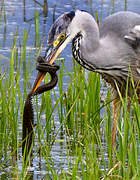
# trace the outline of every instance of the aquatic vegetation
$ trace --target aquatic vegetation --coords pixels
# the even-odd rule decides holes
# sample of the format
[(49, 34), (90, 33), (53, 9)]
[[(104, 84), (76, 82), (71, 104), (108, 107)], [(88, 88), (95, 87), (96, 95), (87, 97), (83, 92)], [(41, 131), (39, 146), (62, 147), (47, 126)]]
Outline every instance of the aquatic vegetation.
[[(111, 105), (110, 90), (108, 88), (107, 97), (103, 102), (100, 93), (102, 87), (99, 75), (92, 72), (88, 73), (76, 63), (73, 60), (73, 72), (68, 72), (63, 62), (59, 74), (59, 98), (56, 94), (56, 90), (45, 93), (41, 96), (41, 106), (38, 106), (38, 98), (34, 98), (33, 103), (36, 104), (35, 110), (37, 114), (36, 127), (34, 127), (34, 134), (35, 134), (33, 147), (34, 151), (33, 156), (33, 160), (37, 154), (37, 156), (44, 159), (46, 163), (46, 171), (50, 173), (50, 177), (64, 179), (71, 178), (75, 179), (86, 178), (92, 179), (121, 178), (129, 179), (133, 177), (136, 178), (140, 177), (139, 161), (140, 131), (140, 108), (136, 99), (136, 94), (134, 95), (131, 107), (130, 116), (127, 110), (127, 101), (122, 99), (123, 108), (119, 117), (118, 132), (118, 138), (116, 144), (115, 152), (112, 152), (111, 145), (111, 118), (112, 114)], [(0, 130), (1, 134), (0, 139), (0, 157), (1, 161), (0, 168), (10, 165), (16, 168), (16, 170), (12, 169), (14, 176), (25, 178), (32, 176), (27, 170), (28, 163), (24, 162), (22, 168), (21, 173), (18, 169), (18, 161), (21, 161), (21, 140), (21, 135), (19, 130), (22, 119), (24, 102), (27, 95), (27, 85), (30, 81), (30, 78), (25, 81), (22, 86), (25, 88), (21, 88), (20, 78), (23, 67), (23, 62), (22, 61), (18, 63), (15, 71), (16, 58), (21, 58), (18, 54), (18, 50), (16, 50), (16, 39), (14, 39), (13, 48), (11, 54), (10, 63), (11, 65), (9, 71), (5, 70), (5, 72), (0, 75), (0, 92), (1, 96), (0, 101), (1, 106), (0, 113)], [(64, 151), (67, 160), (65, 166), (68, 168), (58, 167), (56, 169), (55, 158), (51, 152), (57, 151), (56, 144), (60, 144)], [(63, 88), (63, 76), (69, 76), (69, 86), (64, 92)], [(59, 126), (55, 127), (56, 119), (58, 115), (60, 122)], [(42, 123), (42, 114), (45, 114), (45, 127)], [(27, 67), (25, 77), (29, 75)], [(49, 77), (44, 80), (46, 82)], [(53, 147), (56, 149), (52, 151)]]

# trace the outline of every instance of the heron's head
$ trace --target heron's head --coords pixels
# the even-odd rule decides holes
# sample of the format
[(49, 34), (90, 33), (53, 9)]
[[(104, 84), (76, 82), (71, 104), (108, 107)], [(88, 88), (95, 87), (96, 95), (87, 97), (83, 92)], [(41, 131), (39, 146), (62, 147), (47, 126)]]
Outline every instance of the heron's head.
[[(75, 12), (73, 11), (67, 12), (58, 17), (52, 26), (51, 26), (48, 37), (48, 51), (47, 60), (52, 64), (57, 57), (71, 40), (79, 33), (80, 33), (84, 36), (83, 37), (90, 31), (91, 27), (92, 24), (96, 24), (94, 21), (93, 17), (88, 13), (86, 11), (76, 10)], [(94, 35), (94, 30), (93, 33)]]
[(63, 14), (59, 17), (56, 20), (52, 26), (51, 26), (48, 37), (48, 45), (47, 60), (52, 64), (57, 57), (62, 51), (66, 46), (72, 39), (74, 37), (73, 34), (73, 33), (70, 28), (72, 26), (70, 26), (72, 22), (75, 17), (75, 13), (74, 11), (70, 11)]

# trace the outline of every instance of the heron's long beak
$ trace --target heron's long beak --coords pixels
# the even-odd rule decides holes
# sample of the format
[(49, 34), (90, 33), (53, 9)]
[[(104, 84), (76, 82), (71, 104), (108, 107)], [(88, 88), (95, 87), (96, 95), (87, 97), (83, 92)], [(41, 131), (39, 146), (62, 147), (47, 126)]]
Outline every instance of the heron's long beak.
[[(50, 64), (54, 64), (53, 63), (62, 51), (66, 46), (67, 44), (66, 39), (68, 38), (65, 38), (63, 39), (59, 42), (56, 43), (57, 44), (55, 47), (55, 41), (47, 50), (46, 55), (46, 61), (50, 63)], [(33, 87), (32, 92), (35, 93), (41, 82), (45, 76), (47, 74), (44, 72), (38, 72), (38, 74)]]
[(32, 92), (35, 93), (40, 84), (44, 77), (45, 77), (46, 73), (42, 72), (44, 73), (40, 72), (38, 72), (36, 79), (33, 86)]

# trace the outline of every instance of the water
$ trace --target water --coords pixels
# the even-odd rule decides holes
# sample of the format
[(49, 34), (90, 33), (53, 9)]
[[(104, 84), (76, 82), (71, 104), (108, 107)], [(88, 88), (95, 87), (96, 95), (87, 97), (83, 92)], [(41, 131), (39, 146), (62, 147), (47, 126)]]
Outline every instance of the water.
[[(140, 1), (138, 0), (128, 0), (126, 7), (124, 1), (120, 0), (60, 0), (47, 0), (48, 6), (48, 11), (45, 13), (43, 10), (42, 6), (44, 2), (43, 0), (39, 1), (40, 5), (35, 1), (31, 0), (26, 1), (24, 0), (10, 0), (5, 2), (2, 10), (6, 15), (6, 23), (2, 15), (2, 20), (0, 26), (0, 55), (6, 56), (4, 58), (0, 58), (0, 64), (4, 64), (3, 67), (4, 68), (9, 65), (8, 59), (10, 56), (10, 52), (12, 44), (13, 35), (18, 26), (19, 30), (18, 42), (22, 41), (23, 33), (24, 29), (28, 30), (29, 26), (31, 28), (29, 36), (27, 43), (27, 53), (35, 47), (35, 35), (34, 11), (37, 10), (40, 14), (39, 18), (40, 28), (40, 37), (42, 41), (45, 37), (47, 40), (47, 35), (51, 25), (53, 22), (53, 15), (55, 11), (55, 19), (64, 12), (77, 9), (81, 9), (86, 10), (93, 15), (95, 11), (97, 11), (100, 19), (103, 19), (111, 13), (124, 10), (127, 6), (127, 10), (132, 11), (139, 13)], [(67, 170), (66, 148), (66, 144), (65, 140), (62, 142), (57, 142), (52, 148), (51, 154), (54, 160), (54, 166), (59, 172), (61, 168)], [(33, 179), (39, 179), (43, 178), (47, 174), (50, 172), (46, 172), (45, 160), (38, 157), (33, 159), (33, 167), (30, 169)], [(69, 71), (71, 71), (72, 64), (71, 45), (68, 45), (63, 53), (62, 51), (61, 57), (64, 57), (66, 60), (65, 64)], [(9, 175), (11, 172), (10, 167), (6, 167), (5, 172), (1, 172), (0, 176), (4, 178), (8, 171)], [(67, 86), (68, 79), (66, 77), (64, 80), (64, 91)], [(59, 119), (56, 118), (56, 123), (55, 121), (56, 128), (59, 127)], [(36, 74), (35, 69), (33, 73), (32, 81), (34, 81)], [(19, 170), (22, 166), (22, 163), (23, 162), (19, 161)], [(43, 55), (45, 49), (45, 45), (42, 52)], [(43, 120), (43, 116), (42, 119), (42, 123), (46, 123)], [(57, 139), (61, 138), (58, 135)], [(71, 162), (73, 158), (71, 155)], [(2, 6), (2, 0), (1, 1), (1, 8)]]

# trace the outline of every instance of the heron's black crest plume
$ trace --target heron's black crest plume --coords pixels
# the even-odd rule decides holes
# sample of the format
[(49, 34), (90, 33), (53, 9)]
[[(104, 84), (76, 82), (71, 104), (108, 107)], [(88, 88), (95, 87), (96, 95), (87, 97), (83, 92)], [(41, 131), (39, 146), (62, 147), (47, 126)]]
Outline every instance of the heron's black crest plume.
[(83, 12), (89, 13), (89, 12), (85, 10), (80, 10)]
[(69, 17), (72, 21), (73, 17), (74, 19), (75, 13), (74, 11), (70, 11), (70, 12), (66, 14), (68, 18)]

